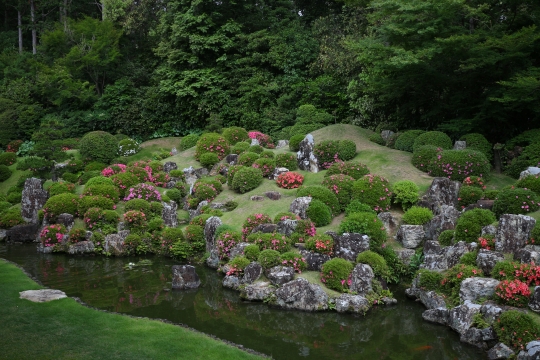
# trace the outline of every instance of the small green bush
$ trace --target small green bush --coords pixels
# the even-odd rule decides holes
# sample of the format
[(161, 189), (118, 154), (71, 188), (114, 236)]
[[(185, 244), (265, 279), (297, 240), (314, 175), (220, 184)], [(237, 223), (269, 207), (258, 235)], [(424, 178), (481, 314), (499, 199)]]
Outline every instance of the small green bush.
[(338, 162), (331, 165), (326, 172), (325, 177), (326, 177), (338, 174), (342, 174), (350, 176), (354, 179), (357, 180), (368, 174), (369, 174), (369, 170), (367, 166), (361, 163), (357, 162)]
[(500, 192), (499, 190), (485, 190), (484, 193), (484, 199), (495, 200)]
[(330, 210), (328, 206), (321, 201), (316, 199), (311, 201), (306, 212), (307, 216), (314, 222), (317, 227), (321, 227), (330, 224), (332, 219), (332, 215)]
[(470, 251), (472, 252), (468, 252), (461, 256), (459, 263), (462, 264), (472, 266), (476, 266), (476, 260), (478, 253), (477, 251)]
[(281, 253), (290, 250), (291, 246), (291, 239), (282, 234), (276, 233), (263, 233), (257, 232), (247, 236), (247, 242), (252, 243), (258, 245), (261, 250), (272, 249), (270, 250), (275, 250)]
[(20, 208), (16, 207), (11, 207), (0, 214), (0, 228), (4, 229), (8, 229), (14, 226), (24, 224), (25, 222), (22, 218), (21, 212)]
[(83, 158), (108, 164), (116, 157), (118, 148), (118, 142), (116, 138), (109, 133), (102, 131), (95, 131), (86, 134), (80, 141), (79, 148), (80, 153)]
[(121, 140), (120, 140), (118, 144), (118, 155), (126, 157), (129, 156), (133, 155), (137, 153), (141, 150), (140, 143), (137, 141), (133, 139), (129, 138)]
[(79, 214), (85, 214), (88, 209), (95, 207), (105, 210), (113, 210), (115, 206), (114, 201), (108, 198), (101, 196), (83, 196), (79, 201), (77, 209), (78, 209)]
[(236, 191), (242, 194), (252, 190), (256, 188), (261, 184), (263, 179), (261, 170), (251, 167), (243, 167), (235, 174), (233, 179), (232, 188)]
[(206, 221), (212, 216), (208, 214), (202, 214), (200, 215), (199, 215), (190, 220), (189, 224), (192, 225), (200, 225), (198, 226), (204, 227), (206, 223)]
[(221, 161), (229, 152), (229, 145), (226, 139), (220, 135), (216, 133), (206, 133), (201, 136), (197, 142), (196, 147), (195, 156), (196, 160), (200, 160), (200, 156), (205, 153), (215, 153), (218, 157)]
[(115, 186), (115, 184), (111, 178), (110, 177), (100, 176), (95, 176), (97, 177), (93, 177), (86, 182), (86, 187), (102, 185), (109, 186)]
[[(525, 170), (530, 166), (537, 166), (540, 162), (540, 142), (535, 142), (525, 147), (519, 156), (513, 159), (506, 167), (504, 171), (507, 175), (515, 178), (519, 178), (521, 172)], [(513, 147), (507, 148), (511, 151)]]
[(407, 224), (414, 225), (423, 225), (430, 221), (433, 217), (433, 213), (430, 209), (422, 207), (417, 206), (413, 206), (407, 210), (401, 219)]
[(515, 185), (516, 188), (523, 188), (531, 190), (538, 196), (540, 196), (540, 176), (536, 175), (530, 175), (526, 177), (517, 181)]
[(203, 226), (197, 225), (188, 225), (184, 230), (185, 237), (188, 242), (196, 244), (199, 243), (205, 243), (204, 230)]
[(339, 145), (339, 141), (333, 140), (326, 140), (315, 144), (313, 151), (318, 160), (318, 164), (322, 169), (326, 169), (330, 167), (338, 159)]
[(66, 172), (61, 175), (61, 177), (62, 179), (68, 182), (73, 183), (78, 183), (79, 179), (79, 177), (77, 174), (69, 173), (71, 172)]
[(354, 213), (345, 217), (345, 218), (341, 223), (339, 227), (339, 231), (341, 234), (346, 233), (357, 233), (367, 235), (370, 237), (370, 245), (374, 248), (380, 247), (385, 242), (387, 234), (383, 224), (375, 213), (359, 212), (361, 213)]
[(251, 153), (261, 154), (264, 150), (264, 148), (260, 145), (252, 145), (248, 148), (247, 152), (253, 152)]
[(101, 162), (94, 161), (89, 163), (84, 167), (84, 171), (101, 171), (107, 168), (107, 164), (105, 164)]
[[(57, 195), (53, 196), (48, 199), (43, 208), (45, 216), (49, 221), (55, 221), (60, 214), (65, 213), (71, 214), (76, 216), (78, 213), (79, 197), (78, 195), (70, 193), (64, 193)], [(81, 215), (85, 212), (79, 212)]]
[(9, 209), (10, 207), (11, 209), (12, 204), (6, 201), (0, 201), (0, 214)]
[(94, 185), (92, 186), (86, 186), (82, 194), (84, 196), (101, 196), (110, 199), (115, 203), (119, 201), (119, 191), (117, 187), (109, 185)]
[(283, 154), (278, 154), (276, 157), (276, 167), (286, 168), (291, 171), (297, 170), (298, 166), (297, 162), (297, 158), (295, 154), (287, 153), (281, 153)]
[(258, 246), (254, 244), (250, 244), (244, 248), (244, 256), (251, 261), (257, 261), (259, 256), (261, 252)]
[(80, 185), (84, 185), (92, 178), (96, 177), (101, 176), (101, 172), (99, 171), (87, 171), (89, 172), (85, 172), (80, 176), (79, 181)]
[(390, 270), (387, 264), (385, 259), (380, 255), (372, 251), (368, 250), (369, 251), (364, 251), (359, 254), (356, 259), (356, 263), (361, 263), (369, 265), (372, 269), (375, 276), (379, 276), (386, 280), (390, 278)]
[(181, 139), (180, 145), (180, 149), (183, 151), (192, 148), (192, 147), (196, 146), (197, 142), (198, 141), (200, 136), (196, 134), (188, 134)]
[(176, 170), (171, 170), (169, 173), (170, 177), (180, 181), (185, 182), (185, 175), (183, 171), (184, 170), (174, 169)]
[(260, 154), (260, 158), (275, 159), (275, 153), (273, 151), (269, 150), (265, 150), (261, 153)]
[(16, 204), (21, 203), (22, 197), (22, 190), (18, 189), (18, 191), (12, 192), (7, 194), (7, 201), (13, 204)]
[(298, 152), (300, 143), (301, 142), (304, 140), (305, 136), (305, 134), (300, 135), (300, 134), (296, 135), (293, 135), (289, 140), (289, 149), (294, 152)]
[(422, 288), (429, 291), (438, 291), (441, 286), (441, 282), (444, 277), (441, 273), (424, 269), (418, 271), (419, 282), (418, 285)]
[(12, 165), (17, 162), (17, 157), (15, 153), (9, 152), (2, 152), (4, 153), (0, 153), (0, 165), (8, 166)]
[(229, 262), (230, 267), (231, 265), (231, 269), (235, 274), (239, 274), (243, 273), (244, 269), (250, 264), (250, 260), (243, 256), (237, 256)]
[(439, 235), (438, 239), (439, 243), (443, 246), (449, 246), (453, 244), (454, 234), (455, 236), (455, 231), (453, 230), (443, 230)]
[(241, 165), (233, 165), (229, 167), (227, 175), (227, 184), (229, 187), (229, 188), (234, 190), (233, 183), (234, 177), (238, 171), (245, 167)]
[(239, 142), (231, 148), (231, 153), (236, 154), (240, 154), (247, 151), (249, 149), (250, 145), (249, 143), (245, 142)]
[(296, 214), (289, 212), (280, 212), (274, 217), (274, 221), (272, 221), (276, 224), (281, 221), (288, 219), (295, 220), (298, 218)]
[(260, 263), (263, 268), (267, 269), (280, 265), (280, 254), (278, 251), (270, 249), (266, 249), (266, 250), (261, 251), (258, 257), (258, 262)]
[(132, 199), (126, 202), (125, 205), (125, 212), (133, 210), (140, 211), (146, 214), (150, 214), (150, 203), (144, 199), (140, 199), (136, 198), (137, 199)]
[(431, 145), (425, 145), (416, 149), (413, 154), (411, 161), (413, 165), (418, 169), (424, 172), (430, 173), (432, 170), (434, 165), (433, 165), (438, 156), (442, 151), (442, 149), (436, 147)]
[(346, 208), (345, 211), (345, 215), (348, 216), (352, 214), (361, 212), (376, 213), (370, 206), (362, 203), (358, 200), (352, 200)]
[(213, 153), (205, 153), (200, 156), (200, 162), (203, 167), (207, 168), (211, 168), (220, 161), (217, 154)]
[(321, 281), (329, 288), (340, 292), (344, 292), (348, 288), (349, 284), (349, 277), (352, 272), (353, 268), (353, 264), (345, 259), (339, 258), (335, 258), (330, 260), (323, 264), (321, 274)]
[(539, 326), (532, 316), (517, 310), (510, 310), (502, 313), (498, 319), (492, 324), (499, 341), (503, 343), (517, 351), (524, 349), (527, 343), (536, 340), (540, 337), (540, 330)]
[(244, 128), (238, 127), (231, 127), (223, 129), (222, 133), (223, 137), (227, 140), (229, 144), (234, 145), (240, 142), (248, 141), (249, 139), (248, 133)]
[(323, 179), (322, 185), (327, 188), (335, 194), (340, 204), (340, 208), (343, 212), (351, 200), (351, 197), (353, 184), (355, 180), (350, 176), (342, 174), (338, 174), (336, 175), (332, 175)]
[(445, 150), (434, 158), (431, 164), (431, 170), (430, 175), (434, 176), (445, 177), (462, 182), (465, 178), (473, 176), (486, 177), (490, 174), (491, 166), (483, 153), (473, 150), (465, 149), (463, 150)]
[(444, 278), (441, 282), (441, 289), (443, 293), (447, 295), (448, 301), (452, 304), (459, 304), (460, 299), (459, 294), (461, 284), (466, 278), (475, 277), (483, 277), (483, 271), (473, 266), (462, 264), (457, 264), (446, 272)]
[(171, 188), (173, 189), (168, 189), (165, 194), (173, 201), (178, 204), (180, 204), (183, 200), (184, 196), (183, 196), (181, 191), (180, 190), (176, 188)]
[(405, 211), (415, 204), (416, 204), (419, 198), (419, 189), (417, 185), (413, 182), (409, 180), (403, 180), (397, 182), (393, 185), (394, 203), (401, 204), (403, 210)]
[(301, 272), (306, 270), (307, 268), (307, 264), (305, 260), (300, 254), (290, 251), (291, 252), (287, 252), (280, 255), (280, 263), (284, 266), (289, 266), (294, 268), (296, 273), (301, 273)]
[(369, 174), (354, 182), (352, 192), (352, 198), (356, 199), (365, 204), (369, 205), (377, 212), (382, 212), (390, 209), (392, 194), (392, 190), (388, 180), (380, 176)]
[(12, 170), (10, 169), (5, 165), (0, 165), (0, 182), (3, 182), (10, 178), (12, 174)]
[(481, 229), (485, 226), (492, 224), (496, 221), (495, 215), (489, 210), (477, 208), (463, 213), (458, 219), (455, 230), (455, 241), (464, 241), (469, 243), (477, 241), (481, 234)]
[(316, 185), (301, 187), (297, 192), (297, 197), (304, 197), (309, 196), (313, 198), (321, 201), (331, 209), (332, 216), (336, 216), (340, 213), (341, 209), (339, 202), (335, 194), (324, 186)]
[(185, 241), (185, 238), (183, 233), (181, 229), (177, 228), (173, 228), (167, 227), (162, 231), (162, 236), (165, 240), (167, 242), (173, 243), (179, 241)]
[(492, 277), (498, 280), (512, 280), (516, 279), (516, 272), (520, 267), (520, 263), (513, 261), (504, 260), (506, 261), (502, 261), (496, 262), (491, 272), (491, 277)]
[(260, 158), (256, 160), (253, 162), (252, 167), (260, 169), (262, 172), (262, 176), (266, 178), (273, 174), (275, 167), (275, 161), (274, 159), (266, 158)]
[(458, 205), (462, 208), (464, 208), (471, 204), (475, 204), (479, 200), (483, 198), (484, 194), (483, 190), (477, 187), (473, 186), (462, 186), (459, 191), (458, 200)]
[(223, 191), (223, 187), (221, 182), (214, 178), (210, 177), (205, 177), (196, 181), (194, 185), (194, 190), (195, 192), (195, 188), (203, 184), (210, 185), (214, 188), (217, 193), (221, 193)]
[(53, 196), (64, 193), (74, 193), (75, 191), (75, 185), (71, 183), (63, 182), (55, 182), (48, 188), (49, 196)]
[(385, 142), (380, 133), (375, 133), (369, 136), (369, 140), (375, 143), (380, 145), (385, 146)]
[(538, 196), (532, 190), (515, 188), (516, 189), (506, 189), (499, 192), (493, 206), (493, 211), (498, 218), (503, 214), (526, 214), (534, 212), (540, 208), (538, 204), (540, 200)]
[(238, 165), (247, 166), (247, 167), (252, 166), (252, 165), (255, 161), (255, 160), (259, 159), (259, 155), (257, 153), (251, 152), (247, 151), (249, 152), (245, 152), (238, 157)]
[(353, 159), (356, 155), (356, 143), (350, 140), (341, 140), (340, 142), (339, 140), (338, 152), (338, 156), (340, 160), (344, 161), (348, 161)]
[(173, 258), (180, 260), (185, 260), (191, 257), (193, 253), (194, 248), (193, 248), (192, 244), (186, 242), (180, 241), (176, 241), (178, 242), (173, 243), (170, 250), (170, 253)]
[(413, 144), (413, 152), (417, 150), (420, 147), (426, 145), (432, 145), (444, 149), (452, 149), (453, 143), (449, 136), (442, 132), (438, 131), (430, 131), (419, 135), (415, 140)]
[(394, 147), (398, 150), (410, 152), (413, 152), (413, 148), (414, 142), (418, 136), (424, 133), (426, 131), (420, 130), (408, 130), (410, 131), (406, 131), (399, 136), (396, 140)]
[(478, 151), (484, 154), (487, 159), (491, 162), (492, 158), (493, 148), (492, 144), (481, 134), (477, 133), (471, 133), (462, 136), (459, 140), (466, 141), (466, 148), (469, 149)]

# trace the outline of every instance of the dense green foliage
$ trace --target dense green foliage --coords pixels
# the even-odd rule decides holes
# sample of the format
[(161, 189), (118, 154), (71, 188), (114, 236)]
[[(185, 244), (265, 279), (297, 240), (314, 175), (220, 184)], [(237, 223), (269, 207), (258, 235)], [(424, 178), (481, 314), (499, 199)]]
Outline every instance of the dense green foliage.
[(492, 224), (496, 221), (495, 215), (489, 210), (476, 208), (476, 209), (471, 210), (464, 213), (459, 217), (455, 229), (455, 240), (457, 241), (476, 242), (481, 234), (482, 227)]
[(380, 219), (378, 219), (376, 214), (372, 212), (358, 212), (347, 215), (340, 225), (339, 228), (340, 233), (357, 233), (370, 236), (370, 244), (375, 248), (379, 247), (385, 241), (387, 235), (383, 224)]
[(340, 211), (340, 205), (338, 200), (335, 194), (330, 190), (323, 186), (317, 185), (312, 185), (299, 188), (297, 192), (297, 197), (304, 197), (308, 196), (321, 201), (329, 208), (333, 216), (339, 215)]
[(433, 217), (433, 213), (430, 209), (423, 207), (413, 206), (407, 210), (404, 214), (402, 218), (403, 222), (407, 224), (414, 225), (423, 225), (430, 221)]
[(493, 211), (498, 218), (503, 214), (526, 214), (534, 212), (539, 209), (539, 197), (532, 190), (517, 188), (513, 189), (506, 189), (499, 192), (495, 200), (493, 207)]
[(118, 142), (116, 138), (107, 132), (101, 131), (87, 133), (81, 140), (79, 146), (80, 152), (83, 158), (101, 162), (108, 164), (112, 159), (116, 157), (118, 149)]

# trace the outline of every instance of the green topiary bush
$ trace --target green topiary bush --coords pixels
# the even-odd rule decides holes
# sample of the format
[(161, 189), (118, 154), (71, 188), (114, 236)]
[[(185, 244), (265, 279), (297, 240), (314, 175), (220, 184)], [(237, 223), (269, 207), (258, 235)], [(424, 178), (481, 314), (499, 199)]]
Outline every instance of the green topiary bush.
[(85, 183), (86, 187), (101, 185), (110, 186), (116, 186), (116, 185), (110, 177), (101, 176), (97, 176), (90, 179)]
[(258, 159), (259, 159), (259, 155), (257, 153), (251, 152), (248, 151), (241, 154), (238, 158), (238, 165), (247, 166), (247, 167), (252, 166), (253, 163)]
[(245, 142), (239, 142), (231, 148), (231, 153), (236, 154), (240, 154), (247, 151), (249, 149), (250, 145), (249, 143)]
[(410, 225), (423, 225), (430, 221), (433, 217), (433, 213), (430, 209), (422, 207), (417, 206), (413, 206), (407, 210), (404, 214), (402, 218), (403, 222)]
[(318, 164), (322, 169), (326, 169), (330, 167), (333, 163), (340, 159), (338, 158), (339, 146), (339, 141), (333, 140), (326, 140), (315, 144), (313, 151), (318, 160)]
[(408, 130), (410, 131), (406, 131), (399, 136), (396, 140), (394, 147), (398, 150), (410, 152), (413, 152), (413, 146), (414, 142), (418, 136), (424, 133), (426, 131), (420, 130)]
[(419, 280), (418, 284), (420, 288), (430, 291), (438, 291), (441, 286), (441, 282), (445, 276), (438, 272), (425, 269), (420, 269), (417, 273)]
[(335, 194), (324, 186), (316, 185), (301, 187), (297, 192), (296, 197), (304, 197), (309, 196), (313, 198), (321, 201), (328, 206), (332, 214), (332, 216), (336, 216), (340, 213), (341, 209), (339, 202)]
[(250, 244), (244, 248), (244, 255), (248, 260), (253, 261), (257, 261), (259, 256), (261, 252), (258, 246), (254, 244)]
[(455, 231), (453, 230), (443, 230), (439, 235), (438, 239), (439, 243), (443, 246), (448, 246), (452, 245), (454, 241), (453, 241), (455, 233)]
[(266, 158), (260, 158), (256, 160), (253, 162), (252, 167), (260, 169), (262, 172), (262, 176), (266, 178), (273, 174), (275, 167), (275, 163), (274, 159)]
[(129, 211), (134, 210), (140, 211), (146, 214), (150, 214), (150, 203), (144, 199), (140, 199), (136, 198), (137, 199), (132, 199), (126, 202), (125, 205), (125, 211)]
[(101, 171), (107, 168), (107, 164), (105, 164), (101, 162), (94, 161), (89, 163), (84, 167), (84, 171)]
[(111, 199), (100, 196), (83, 196), (79, 201), (78, 205), (77, 210), (79, 214), (85, 214), (88, 209), (95, 207), (105, 210), (113, 210), (115, 207), (115, 202)]
[(230, 268), (230, 269), (227, 273), (227, 275), (236, 275), (238, 276), (242, 274), (244, 270), (250, 263), (248, 259), (243, 256), (237, 256), (229, 262)]
[(79, 181), (79, 175), (67, 172), (66, 172), (61, 175), (61, 177), (62, 179), (68, 182), (73, 183), (78, 183)]
[(346, 208), (345, 211), (345, 215), (348, 216), (354, 213), (363, 212), (376, 213), (370, 206), (362, 203), (358, 200), (352, 200)]
[(386, 231), (382, 222), (375, 213), (359, 212), (346, 216), (339, 226), (339, 231), (341, 234), (346, 233), (357, 233), (367, 235), (370, 237), (370, 243), (373, 248), (379, 248), (386, 240)]
[(75, 184), (70, 183), (66, 182), (55, 182), (48, 188), (49, 196), (53, 196), (58, 195), (64, 193), (74, 193), (75, 191)]
[(317, 227), (321, 227), (330, 224), (332, 219), (332, 215), (330, 210), (328, 206), (321, 201), (316, 199), (313, 199), (310, 204), (306, 212), (307, 216), (314, 222)]
[(294, 152), (298, 152), (299, 150), (299, 148), (300, 142), (304, 140), (305, 136), (305, 134), (297, 134), (299, 135), (294, 135), (290, 137), (289, 142), (289, 149)]
[(240, 142), (244, 142), (249, 140), (249, 137), (247, 132), (244, 128), (238, 127), (231, 127), (223, 129), (222, 133), (223, 137), (227, 140), (229, 144), (234, 145)]
[(462, 182), (465, 178), (475, 176), (486, 177), (490, 174), (491, 166), (485, 155), (477, 151), (466, 149), (462, 150), (446, 150), (436, 156), (431, 163), (430, 176), (447, 177), (454, 180)]
[(252, 152), (257, 154), (261, 154), (264, 150), (264, 148), (260, 145), (252, 145), (248, 148), (247, 152)]
[(243, 167), (235, 174), (233, 179), (232, 188), (236, 191), (242, 194), (252, 190), (256, 188), (261, 184), (263, 179), (261, 170), (256, 168), (250, 167)]
[(259, 214), (254, 214), (247, 217), (243, 224), (242, 231), (243, 240), (246, 240), (249, 234), (250, 235), (252, 231), (252, 230), (261, 224), (268, 224), (272, 223), (272, 221), (271, 217), (265, 214), (257, 213)]
[(388, 180), (380, 176), (369, 174), (354, 182), (352, 190), (352, 199), (356, 199), (365, 204), (369, 205), (377, 212), (382, 212), (390, 209), (392, 194), (392, 190)]
[(340, 160), (344, 161), (348, 161), (353, 159), (356, 155), (356, 145), (353, 141), (349, 140), (341, 140), (339, 141), (338, 152), (338, 156)]
[(205, 153), (200, 156), (200, 162), (202, 166), (209, 169), (211, 168), (220, 161), (217, 154), (213, 153)]
[(540, 330), (539, 326), (533, 317), (530, 315), (517, 310), (510, 310), (502, 313), (498, 319), (498, 320), (493, 323), (493, 329), (494, 329), (499, 341), (503, 343), (517, 351), (524, 349), (529, 342), (536, 340), (540, 337)]
[(515, 185), (516, 188), (523, 188), (531, 190), (538, 196), (540, 196), (540, 176), (536, 175), (530, 175), (526, 177), (517, 181)]
[(290, 251), (291, 252), (287, 252), (280, 255), (280, 263), (284, 266), (294, 267), (295, 272), (300, 273), (303, 271), (307, 270), (307, 264), (305, 260), (300, 254)]
[(192, 148), (192, 147), (196, 146), (197, 142), (198, 141), (200, 136), (196, 134), (188, 134), (181, 139), (180, 145), (180, 149), (183, 151)]
[(385, 146), (385, 142), (380, 133), (375, 133), (369, 136), (369, 140), (375, 143), (380, 145)]
[[(78, 214), (79, 196), (75, 194), (67, 193), (57, 195), (53, 196), (48, 199), (43, 208), (45, 217), (52, 222), (56, 221), (59, 214), (66, 213), (76, 216)], [(79, 212), (81, 215), (85, 212)]]
[(476, 266), (476, 260), (478, 253), (477, 251), (470, 251), (472, 252), (468, 252), (461, 256), (459, 263), (462, 264), (470, 266)]
[(275, 153), (273, 151), (269, 150), (265, 150), (261, 153), (260, 154), (260, 158), (275, 159)]
[(249, 235), (246, 240), (250, 243), (258, 245), (261, 250), (272, 249), (270, 250), (275, 250), (281, 253), (290, 250), (292, 243), (290, 239), (286, 236), (282, 234), (276, 233), (262, 233), (258, 232)]
[(357, 162), (338, 162), (331, 165), (326, 172), (325, 177), (326, 177), (338, 174), (342, 174), (350, 176), (354, 179), (357, 180), (368, 174), (369, 174), (369, 170), (367, 166), (361, 163)]
[(439, 147), (443, 149), (452, 149), (453, 143), (449, 136), (442, 132), (438, 131), (430, 131), (419, 135), (415, 138), (413, 145), (413, 153), (420, 147), (426, 145), (432, 145), (436, 147)]
[(22, 197), (22, 189), (15, 188), (13, 188), (17, 190), (10, 192), (8, 192), (6, 199), (9, 202), (13, 204), (17, 204), (21, 203)]
[(526, 214), (534, 212), (539, 209), (539, 197), (533, 191), (526, 189), (518, 189), (520, 188), (511, 189), (511, 188), (500, 191), (495, 200), (493, 207), (493, 211), (498, 218), (503, 214)]
[(413, 154), (411, 161), (413, 165), (418, 169), (424, 172), (430, 173), (432, 171), (434, 163), (440, 153), (442, 153), (442, 149), (431, 145), (425, 145), (416, 149)]
[(321, 272), (321, 281), (329, 288), (341, 292), (343, 292), (348, 289), (350, 282), (350, 276), (352, 272), (353, 268), (353, 264), (345, 259), (339, 258), (335, 258), (330, 260), (323, 264)]
[(482, 227), (492, 224), (496, 221), (495, 215), (489, 210), (477, 208), (463, 213), (458, 219), (455, 230), (455, 241), (476, 242), (480, 236)]
[(322, 185), (327, 188), (335, 194), (340, 204), (340, 208), (343, 212), (347, 206), (351, 202), (352, 189), (355, 179), (350, 176), (342, 174), (338, 174), (336, 175), (332, 175), (323, 179)]
[(356, 263), (361, 263), (369, 265), (372, 269), (375, 276), (382, 277), (386, 282), (390, 277), (390, 270), (387, 264), (385, 259), (380, 255), (372, 251), (368, 250), (369, 251), (364, 251), (359, 254), (356, 259)]
[(279, 252), (275, 250), (268, 249), (266, 250), (261, 251), (258, 257), (258, 261), (264, 269), (267, 269), (280, 265), (280, 254)]
[(80, 154), (83, 158), (108, 164), (116, 157), (118, 148), (118, 142), (116, 138), (109, 133), (102, 131), (94, 131), (87, 134), (80, 140), (79, 147)]
[(281, 154), (276, 155), (276, 167), (286, 168), (291, 171), (297, 170), (298, 166), (297, 162), (297, 158), (295, 154), (285, 153)]
[(245, 167), (241, 165), (233, 165), (229, 167), (227, 175), (227, 184), (229, 187), (229, 188), (234, 190), (233, 185), (233, 180), (236, 173), (243, 168)]
[(175, 188), (171, 188), (173, 189), (168, 189), (165, 194), (173, 201), (178, 204), (182, 203), (184, 197), (182, 193), (179, 189)]
[(416, 204), (419, 198), (419, 189), (417, 185), (413, 182), (409, 180), (403, 180), (395, 183), (392, 187), (394, 198), (394, 204), (401, 204), (403, 210), (405, 211), (415, 204)]
[(479, 200), (483, 198), (484, 192), (480, 188), (473, 186), (462, 186), (459, 191), (458, 198), (458, 204), (462, 209), (466, 207), (471, 204), (475, 204)]
[(4, 229), (8, 229), (14, 226), (23, 224), (26, 222), (22, 219), (21, 212), (21, 211), (19, 207), (12, 207), (0, 213), (0, 228)]
[(4, 153), (0, 153), (0, 165), (9, 166), (14, 164), (17, 160), (16, 154), (11, 152), (2, 152)]
[(101, 196), (110, 199), (115, 202), (115, 203), (119, 201), (119, 191), (116, 186), (108, 185), (94, 185), (90, 186), (86, 186), (82, 194), (84, 196)]
[(120, 140), (118, 144), (118, 155), (126, 157), (129, 156), (133, 155), (137, 153), (141, 150), (140, 143), (137, 141), (133, 139), (129, 138), (121, 140)]
[(466, 148), (471, 150), (475, 150), (480, 152), (484, 154), (487, 159), (491, 162), (492, 158), (492, 152), (493, 146), (482, 134), (476, 133), (471, 133), (462, 136), (459, 140), (466, 141)]
[(202, 214), (200, 215), (199, 215), (190, 220), (189, 224), (192, 225), (200, 225), (198, 226), (204, 227), (206, 223), (206, 221), (212, 216), (208, 214)]
[(202, 226), (198, 225), (188, 225), (184, 230), (185, 237), (188, 242), (194, 244), (205, 244), (204, 229)]
[(0, 182), (4, 182), (5, 181), (11, 177), (12, 173), (11, 169), (10, 169), (5, 165), (0, 165)]
[(220, 135), (216, 133), (206, 133), (201, 136), (197, 142), (196, 147), (195, 156), (196, 160), (200, 160), (200, 156), (205, 153), (215, 153), (218, 157), (221, 161), (229, 152), (229, 145), (226, 139)]
[(87, 171), (89, 172), (84, 172), (79, 178), (79, 182), (81, 185), (85, 185), (90, 179), (96, 177), (101, 176), (101, 172), (99, 171)]

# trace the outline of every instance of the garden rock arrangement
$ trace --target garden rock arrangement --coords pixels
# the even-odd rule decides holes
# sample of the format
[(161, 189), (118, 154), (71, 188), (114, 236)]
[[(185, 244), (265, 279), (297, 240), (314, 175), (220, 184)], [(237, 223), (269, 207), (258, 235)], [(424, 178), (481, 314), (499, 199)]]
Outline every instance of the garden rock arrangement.
[(297, 154), (298, 167), (299, 169), (315, 173), (319, 172), (319, 165), (318, 160), (314, 153), (314, 139), (312, 135), (308, 134), (300, 144), (299, 147), (300, 148)]
[(188, 289), (194, 289), (199, 287), (201, 283), (198, 275), (196, 272), (195, 267), (188, 265), (173, 265), (172, 268), (173, 275), (172, 284), (172, 288), (175, 289), (185, 290)]

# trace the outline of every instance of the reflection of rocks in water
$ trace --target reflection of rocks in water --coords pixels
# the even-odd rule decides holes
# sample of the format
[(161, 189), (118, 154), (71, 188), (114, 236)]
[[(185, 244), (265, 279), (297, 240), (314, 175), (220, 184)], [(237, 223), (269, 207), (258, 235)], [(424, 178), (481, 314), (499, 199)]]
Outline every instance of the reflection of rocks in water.
[(305, 346), (300, 346), (299, 351), (299, 356), (306, 357), (310, 355), (310, 348), (309, 348)]
[(175, 291), (171, 291), (166, 295), (166, 300), (170, 302), (171, 306), (176, 310), (184, 310), (192, 308), (193, 299), (197, 293), (197, 289), (191, 289), (189, 290)]

